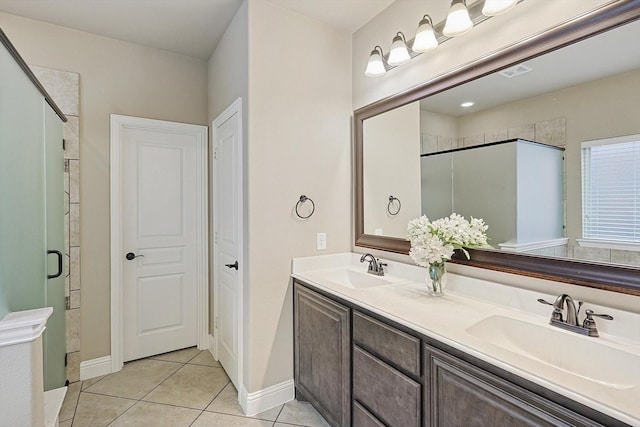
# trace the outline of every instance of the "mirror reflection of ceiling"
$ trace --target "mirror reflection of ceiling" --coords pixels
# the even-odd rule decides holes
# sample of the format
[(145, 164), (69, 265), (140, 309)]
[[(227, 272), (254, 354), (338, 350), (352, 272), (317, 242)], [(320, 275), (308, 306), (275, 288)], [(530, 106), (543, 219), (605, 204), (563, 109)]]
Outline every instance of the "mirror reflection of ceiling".
[[(499, 73), (495, 73), (429, 97), (421, 101), (421, 109), (455, 117), (471, 114), (500, 105), (614, 75), (640, 68), (640, 54), (637, 47), (640, 39), (640, 23), (626, 25), (553, 52), (524, 62), (515, 66), (507, 68), (506, 71), (516, 70), (521, 64), (532, 70), (511, 78), (506, 77)], [(472, 107), (464, 108), (460, 105), (467, 101), (476, 102)], [(630, 44), (636, 46), (635, 50), (628, 48)], [(611, 46), (623, 46), (628, 47), (616, 49)]]

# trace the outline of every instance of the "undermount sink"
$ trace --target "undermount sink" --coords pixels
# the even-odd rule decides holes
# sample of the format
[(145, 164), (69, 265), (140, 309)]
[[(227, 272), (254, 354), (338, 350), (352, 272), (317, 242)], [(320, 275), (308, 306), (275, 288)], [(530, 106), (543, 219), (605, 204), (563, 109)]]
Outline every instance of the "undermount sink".
[(336, 285), (349, 288), (358, 289), (364, 289), (388, 285), (395, 282), (382, 276), (377, 276), (363, 272), (347, 269), (340, 269), (320, 273), (320, 272), (313, 275), (317, 280), (329, 282)]
[(616, 389), (627, 389), (640, 385), (640, 369), (631, 368), (640, 366), (640, 355), (611, 346), (599, 338), (588, 337), (556, 328), (547, 324), (537, 324), (505, 316), (496, 315), (485, 318), (466, 329), (467, 333), (495, 346), (564, 371), (576, 376)]

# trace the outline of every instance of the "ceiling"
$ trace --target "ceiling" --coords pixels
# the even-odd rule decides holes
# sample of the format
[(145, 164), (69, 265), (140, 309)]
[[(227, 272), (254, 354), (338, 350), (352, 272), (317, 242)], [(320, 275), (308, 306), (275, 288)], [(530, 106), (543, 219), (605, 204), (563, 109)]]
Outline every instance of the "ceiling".
[[(125, 41), (166, 50), (208, 60), (243, 0), (0, 0), (0, 11)], [(351, 33), (363, 25), (395, 0), (266, 0)]]
[[(637, 44), (640, 39), (640, 20), (598, 35), (556, 51), (521, 63), (533, 71), (511, 78), (507, 78), (495, 73), (429, 97), (421, 102), (421, 109), (457, 117), (478, 112), (485, 109), (573, 86), (640, 68), (640, 55), (636, 54), (638, 48)], [(476, 102), (472, 108), (462, 108), (460, 104), (467, 101)]]

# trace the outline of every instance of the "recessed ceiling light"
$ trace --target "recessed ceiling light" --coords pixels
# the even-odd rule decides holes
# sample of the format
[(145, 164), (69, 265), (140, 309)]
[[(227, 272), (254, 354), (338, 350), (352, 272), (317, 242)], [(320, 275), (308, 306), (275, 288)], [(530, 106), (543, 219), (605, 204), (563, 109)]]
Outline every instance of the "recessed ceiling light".
[(469, 101), (467, 102), (463, 102), (461, 105), (461, 107), (466, 108), (468, 108), (474, 105), (476, 103)]

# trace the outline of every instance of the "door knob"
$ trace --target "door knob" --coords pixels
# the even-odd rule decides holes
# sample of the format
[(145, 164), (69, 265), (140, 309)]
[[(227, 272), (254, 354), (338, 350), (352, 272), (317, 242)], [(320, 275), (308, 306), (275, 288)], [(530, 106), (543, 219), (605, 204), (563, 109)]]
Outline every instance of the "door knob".
[(136, 255), (135, 253), (131, 252), (130, 252), (126, 254), (125, 258), (128, 260), (132, 260), (138, 257), (144, 257), (144, 255)]
[(236, 269), (234, 270), (238, 270), (238, 262), (237, 260), (232, 264), (225, 264), (226, 267)]

